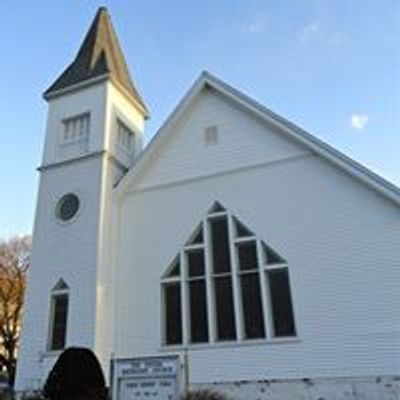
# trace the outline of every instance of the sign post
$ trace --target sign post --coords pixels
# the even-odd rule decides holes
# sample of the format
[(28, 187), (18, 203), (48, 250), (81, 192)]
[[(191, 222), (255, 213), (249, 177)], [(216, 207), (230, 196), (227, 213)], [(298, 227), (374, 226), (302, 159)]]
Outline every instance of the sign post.
[(179, 400), (183, 392), (184, 380), (182, 374), (183, 371), (181, 359), (178, 355), (170, 355), (166, 356), (145, 357), (126, 359), (119, 359), (113, 360), (112, 371), (112, 400)]

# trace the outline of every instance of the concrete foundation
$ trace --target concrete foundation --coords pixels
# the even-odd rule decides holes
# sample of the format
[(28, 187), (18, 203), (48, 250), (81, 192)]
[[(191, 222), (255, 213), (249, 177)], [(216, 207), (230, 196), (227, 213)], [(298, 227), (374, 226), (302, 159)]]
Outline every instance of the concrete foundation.
[(350, 378), (324, 379), (280, 380), (267, 380), (251, 382), (247, 381), (228, 383), (217, 383), (209, 384), (191, 385), (191, 390), (204, 389), (210, 389), (226, 395), (229, 400), (400, 400), (400, 376), (386, 377)]

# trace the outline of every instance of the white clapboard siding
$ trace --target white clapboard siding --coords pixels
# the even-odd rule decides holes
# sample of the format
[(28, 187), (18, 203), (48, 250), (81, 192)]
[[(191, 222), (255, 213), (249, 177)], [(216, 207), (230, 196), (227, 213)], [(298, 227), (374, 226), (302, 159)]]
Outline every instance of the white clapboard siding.
[[(120, 357), (169, 351), (161, 348), (160, 277), (214, 201), (218, 200), (260, 237), (288, 260), (298, 334), (297, 340), (288, 342), (188, 347), (190, 382), (197, 383), (283, 378), (359, 376), (374, 376), (400, 373), (400, 316), (394, 311), (400, 307), (400, 295), (397, 289), (400, 276), (400, 215), (399, 208), (383, 196), (321, 158), (286, 140), (283, 136), (260, 123), (214, 94), (209, 93), (202, 96), (182, 122), (182, 126), (153, 155), (152, 161), (138, 181), (122, 199), (117, 241), (119, 257), (117, 272), (115, 355)], [(220, 117), (222, 141), (213, 147), (206, 147), (201, 142), (201, 128), (209, 122), (214, 125)]]
[[(257, 164), (277, 161), (306, 154), (308, 150), (293, 143), (283, 137), (270, 126), (251, 115), (212, 89), (204, 89), (194, 101), (184, 115), (175, 126), (171, 127), (172, 131), (153, 155), (152, 162), (147, 164), (139, 180), (135, 181), (133, 190), (185, 180), (217, 173), (222, 173), (235, 169)], [(217, 131), (216, 143), (212, 141), (208, 144), (206, 130), (210, 127), (216, 127)], [(267, 140), (264, 135), (269, 135)]]

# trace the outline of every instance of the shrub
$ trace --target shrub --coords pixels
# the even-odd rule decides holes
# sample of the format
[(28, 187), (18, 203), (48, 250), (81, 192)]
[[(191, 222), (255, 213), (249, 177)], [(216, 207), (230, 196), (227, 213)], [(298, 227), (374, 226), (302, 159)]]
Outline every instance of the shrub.
[(193, 391), (189, 392), (186, 396), (184, 396), (183, 400), (229, 400), (226, 396), (222, 394), (212, 390), (195, 390), (197, 391)]
[(34, 391), (32, 392), (23, 394), (21, 398), (21, 400), (44, 400), (44, 398), (41, 391)]
[(104, 376), (100, 364), (95, 355), (91, 350), (84, 348), (68, 348), (61, 354), (53, 368), (50, 372), (43, 390), (44, 397), (49, 400), (106, 400), (107, 394)]

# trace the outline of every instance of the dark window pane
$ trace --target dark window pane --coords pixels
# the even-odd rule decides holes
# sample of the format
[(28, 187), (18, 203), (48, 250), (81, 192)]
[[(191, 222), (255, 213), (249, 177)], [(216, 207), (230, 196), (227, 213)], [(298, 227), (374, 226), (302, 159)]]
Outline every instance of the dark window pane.
[(77, 212), (78, 211), (80, 202), (78, 196), (72, 193), (70, 193), (63, 196), (58, 203), (56, 212), (58, 217), (63, 221), (67, 221), (73, 218)]
[(236, 235), (239, 237), (243, 237), (254, 236), (254, 233), (249, 230), (246, 226), (239, 221), (237, 220), (235, 220), (236, 231)]
[(281, 257), (273, 250), (263, 243), (264, 252), (266, 263), (267, 264), (275, 264), (286, 263), (286, 261)]
[(227, 210), (218, 202), (215, 202), (213, 206), (212, 207), (209, 212), (210, 214), (213, 213), (223, 212)]
[(205, 274), (204, 253), (204, 249), (199, 249), (201, 250), (196, 250), (188, 251), (187, 254), (189, 277), (204, 276)]
[(66, 332), (67, 326), (68, 304), (68, 295), (67, 294), (63, 295), (58, 295), (53, 298), (53, 316), (52, 331), (51, 350), (59, 350), (65, 347)]
[(174, 261), (173, 265), (172, 265), (170, 270), (166, 277), (179, 277), (180, 275), (180, 264), (178, 260), (178, 259)]
[(253, 270), (258, 268), (257, 252), (256, 245), (256, 241), (242, 243), (237, 246), (238, 252), (239, 265), (239, 269), (243, 271), (246, 270)]
[(254, 338), (264, 338), (265, 334), (264, 321), (260, 287), (259, 274), (257, 273), (248, 274), (242, 275), (240, 279), (241, 283), (241, 288), (245, 333), (245, 337), (249, 339)]
[(274, 336), (291, 336), (295, 335), (295, 329), (292, 305), (289, 282), (288, 273), (287, 269), (275, 271), (268, 271), (272, 309), (274, 328)]
[(190, 239), (187, 244), (188, 245), (202, 244), (204, 239), (203, 238), (203, 232), (202, 225), (199, 226), (201, 227), (198, 227)]
[(182, 344), (182, 325), (181, 302), (181, 288), (179, 283), (175, 283), (173, 284), (169, 284), (164, 287), (165, 293), (165, 326), (166, 344), (170, 345), (175, 344)]
[(205, 281), (203, 279), (189, 282), (190, 311), (190, 324), (191, 342), (195, 343), (208, 342), (208, 332), (207, 309), (206, 292)]
[(224, 218), (213, 219), (210, 221), (212, 244), (213, 265), (213, 269), (214, 273), (223, 273), (230, 272), (231, 268), (229, 245), (228, 229), (227, 218), (223, 217)]
[(65, 281), (62, 279), (60, 279), (57, 283), (53, 289), (53, 291), (68, 290), (69, 288)]
[(223, 277), (215, 278), (215, 294), (216, 308), (217, 330), (218, 340), (232, 340), (236, 339), (235, 319), (231, 277)]

